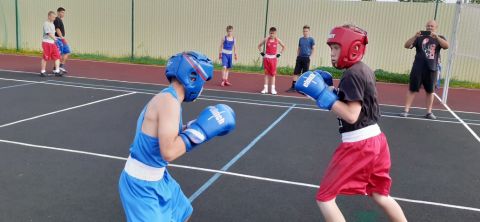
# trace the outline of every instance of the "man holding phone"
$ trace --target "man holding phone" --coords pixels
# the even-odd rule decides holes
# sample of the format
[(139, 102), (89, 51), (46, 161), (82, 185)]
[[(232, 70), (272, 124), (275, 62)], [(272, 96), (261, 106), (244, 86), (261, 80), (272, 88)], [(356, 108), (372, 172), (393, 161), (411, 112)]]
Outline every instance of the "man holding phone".
[(425, 31), (419, 31), (412, 37), (406, 41), (404, 47), (408, 49), (416, 48), (416, 54), (410, 74), (410, 79), (409, 90), (406, 97), (406, 103), (403, 114), (402, 112), (400, 116), (407, 117), (414, 98), (416, 93), (418, 93), (421, 85), (424, 87), (426, 94), (426, 113), (425, 118), (430, 119), (436, 119), (436, 116), (432, 113), (432, 109), (434, 97), (433, 93), (438, 70), (438, 65), (440, 54), (440, 49), (448, 49), (449, 44), (443, 36), (437, 34), (437, 23), (433, 19), (427, 22)]

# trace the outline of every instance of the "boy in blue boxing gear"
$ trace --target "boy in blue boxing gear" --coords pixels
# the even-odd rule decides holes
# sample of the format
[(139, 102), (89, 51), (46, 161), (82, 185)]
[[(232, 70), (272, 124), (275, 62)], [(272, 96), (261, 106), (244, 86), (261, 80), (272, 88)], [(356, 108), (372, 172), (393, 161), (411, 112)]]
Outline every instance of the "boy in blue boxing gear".
[(228, 134), (235, 126), (235, 114), (231, 108), (223, 104), (209, 107), (195, 120), (190, 122), (185, 128), (182, 124), (181, 110), (181, 103), (193, 101), (200, 95), (205, 82), (213, 78), (213, 66), (211, 60), (198, 52), (184, 52), (171, 57), (166, 68), (166, 76), (170, 82), (170, 86), (155, 95), (145, 107), (138, 118), (135, 137), (130, 149), (130, 153), (119, 181), (119, 190), (127, 221), (188, 221), (193, 211), (190, 201), (183, 193), (179, 185), (169, 173), (167, 169), (168, 163), (178, 158), (194, 147), (214, 137)]

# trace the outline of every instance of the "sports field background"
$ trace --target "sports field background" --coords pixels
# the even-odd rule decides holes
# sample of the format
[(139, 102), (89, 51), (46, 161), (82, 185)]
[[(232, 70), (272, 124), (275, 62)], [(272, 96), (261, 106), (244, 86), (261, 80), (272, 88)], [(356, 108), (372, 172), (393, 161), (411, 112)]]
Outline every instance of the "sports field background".
[[(283, 40), (288, 48), (279, 62), (279, 66), (293, 66), (295, 62), (297, 43), (302, 33), (302, 26), (306, 24), (311, 25), (311, 35), (316, 39), (318, 51), (310, 63), (314, 66), (329, 66), (329, 54), (325, 42), (329, 30), (334, 26), (349, 22), (359, 25), (368, 31), (369, 41), (365, 62), (375, 69), (381, 69), (392, 72), (409, 73), (415, 52), (403, 48), (403, 43), (417, 31), (424, 28), (426, 21), (434, 17), (435, 3), (352, 2), (319, 0), (301, 0), (297, 1), (285, 0), (200, 0), (196, 1), (182, 0), (81, 0), (0, 0), (0, 48), (16, 48), (18, 38), (18, 48), (28, 50), (40, 50), (41, 43), (42, 24), (46, 19), (47, 12), (61, 6), (67, 9), (65, 19), (66, 35), (75, 53), (91, 53), (112, 56), (146, 56), (166, 58), (179, 51), (188, 50), (198, 50), (216, 60), (220, 41), (227, 25), (233, 25), (239, 49), (239, 63), (247, 65), (260, 65), (261, 61), (256, 46), (264, 36), (266, 27), (274, 26), (278, 28), (278, 37)], [(480, 6), (465, 4), (462, 8), (457, 38), (458, 47), (454, 56), (452, 75), (453, 79), (475, 82), (480, 82), (480, 76), (476, 70), (480, 70), (480, 45), (477, 41), (480, 31), (477, 24), (480, 19)], [(438, 31), (450, 41), (455, 13), (455, 4), (443, 4), (438, 7), (437, 18), (439, 25)], [(442, 51), (442, 58), (446, 60), (448, 51)]]

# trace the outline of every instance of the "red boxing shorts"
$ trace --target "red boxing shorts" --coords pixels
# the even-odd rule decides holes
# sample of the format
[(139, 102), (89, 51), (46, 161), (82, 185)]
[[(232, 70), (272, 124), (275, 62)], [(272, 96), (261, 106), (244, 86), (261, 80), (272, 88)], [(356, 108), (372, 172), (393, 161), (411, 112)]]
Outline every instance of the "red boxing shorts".
[(277, 63), (278, 59), (277, 59), (276, 55), (272, 55), (266, 54), (263, 61), (264, 69), (264, 71), (266, 75), (275, 76), (277, 73)]
[(55, 60), (60, 59), (60, 53), (58, 48), (56, 44), (54, 43), (52, 43), (42, 42), (43, 55), (43, 59), (47, 61), (50, 60)]
[(317, 201), (325, 202), (334, 199), (338, 194), (351, 195), (371, 195), (375, 193), (386, 196), (390, 194), (391, 180), (389, 173), (391, 164), (388, 144), (385, 136), (380, 130), (377, 124), (342, 134), (342, 142), (336, 150), (323, 178), (316, 196)]

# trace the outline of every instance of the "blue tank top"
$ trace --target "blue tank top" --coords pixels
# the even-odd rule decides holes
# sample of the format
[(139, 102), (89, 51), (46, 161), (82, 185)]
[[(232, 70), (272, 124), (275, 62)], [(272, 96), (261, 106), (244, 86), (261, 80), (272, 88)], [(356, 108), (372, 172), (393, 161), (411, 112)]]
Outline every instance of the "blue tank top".
[[(147, 104), (142, 111), (137, 121), (135, 137), (132, 144), (130, 148), (130, 156), (135, 159), (147, 165), (154, 167), (164, 167), (168, 165), (168, 162), (163, 159), (160, 152), (159, 139), (148, 135), (142, 132), (142, 126), (145, 114), (148, 104)], [(161, 93), (169, 93), (178, 100), (178, 97), (173, 87), (169, 86), (161, 91)], [(181, 109), (180, 114), (179, 133), (182, 128), (182, 120)]]
[(233, 50), (233, 48), (235, 40), (234, 37), (232, 41), (230, 41), (227, 39), (227, 35), (226, 37), (225, 35), (223, 45), (223, 49), (228, 50)]

